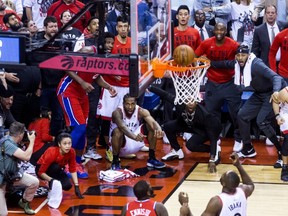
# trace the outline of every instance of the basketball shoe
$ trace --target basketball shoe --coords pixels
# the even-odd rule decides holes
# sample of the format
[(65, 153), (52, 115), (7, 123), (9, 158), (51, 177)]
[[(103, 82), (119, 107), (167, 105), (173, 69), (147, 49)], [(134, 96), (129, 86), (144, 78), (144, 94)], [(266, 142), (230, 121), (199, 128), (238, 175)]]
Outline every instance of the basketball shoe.
[(245, 144), (243, 147), (243, 149), (239, 152), (237, 153), (239, 157), (246, 158), (251, 158), (256, 156), (257, 154), (254, 148), (250, 142), (249, 144)]
[(160, 161), (155, 158), (151, 158), (147, 160), (147, 167), (159, 169), (166, 167), (166, 164)]
[(163, 157), (162, 158), (163, 161), (171, 161), (177, 159), (181, 160), (182, 159), (184, 158), (184, 154), (182, 150), (183, 149), (179, 149), (177, 152), (175, 149), (173, 149), (170, 151), (171, 152), (167, 154)]

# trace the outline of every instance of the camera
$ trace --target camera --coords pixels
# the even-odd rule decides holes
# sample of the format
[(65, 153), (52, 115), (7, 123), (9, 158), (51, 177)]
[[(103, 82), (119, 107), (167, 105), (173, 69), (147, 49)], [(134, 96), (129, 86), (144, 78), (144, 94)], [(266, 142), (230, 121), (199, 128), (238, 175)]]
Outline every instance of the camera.
[(33, 130), (29, 131), (25, 129), (25, 131), (22, 141), (25, 142), (29, 142), (28, 136), (29, 135), (27, 134), (32, 135), (34, 131), (36, 137), (36, 132)]
[(5, 177), (6, 182), (11, 183), (16, 182), (14, 181), (19, 181), (23, 176), (24, 171), (23, 168), (20, 168), (18, 172), (14, 173), (11, 173), (6, 171), (4, 177), (5, 175), (4, 179)]

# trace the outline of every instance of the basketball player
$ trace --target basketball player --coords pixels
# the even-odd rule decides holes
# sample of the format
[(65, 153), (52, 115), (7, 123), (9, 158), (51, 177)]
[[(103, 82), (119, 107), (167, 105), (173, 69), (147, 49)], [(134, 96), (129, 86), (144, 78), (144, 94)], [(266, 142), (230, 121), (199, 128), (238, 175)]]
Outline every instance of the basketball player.
[(88, 178), (88, 173), (84, 171), (83, 167), (81, 164), (81, 158), (85, 144), (86, 126), (86, 120), (88, 116), (89, 109), (89, 105), (87, 93), (91, 92), (94, 88), (91, 83), (96, 82), (100, 86), (104, 88), (108, 89), (111, 96), (116, 96), (117, 92), (113, 87), (103, 80), (102, 76), (90, 73), (78, 72), (66, 71), (67, 75), (63, 77), (58, 86), (57, 92), (57, 96), (64, 113), (65, 122), (67, 126), (72, 128), (71, 137), (72, 135), (72, 147), (76, 150), (76, 154), (77, 170), (78, 178)]
[[(272, 107), (270, 103), (270, 98), (273, 92), (277, 92), (287, 85), (283, 78), (274, 72), (260, 59), (256, 57), (254, 53), (249, 53), (249, 49), (248, 46), (242, 45), (237, 49), (236, 60), (229, 61), (225, 61), (225, 68), (235, 68), (235, 78), (234, 80), (235, 84), (239, 86), (239, 89), (252, 87), (254, 91), (250, 98), (245, 103), (241, 108), (238, 114), (238, 120), (239, 128), (243, 144), (243, 149), (238, 153), (240, 157), (248, 158), (257, 156), (257, 154), (251, 142), (250, 131), (250, 124), (251, 120), (256, 118), (256, 122), (260, 130), (262, 130), (266, 136), (275, 146), (278, 152), (278, 159), (274, 165), (274, 168), (281, 168), (282, 164), (281, 147), (273, 127), (271, 126), (270, 115), (272, 111)], [(220, 67), (214, 64), (221, 64), (221, 62), (211, 62), (213, 67)]]
[(275, 93), (275, 96), (277, 96), (277, 98), (273, 97), (273, 104), (272, 102), (274, 113), (275, 113), (275, 117), (282, 133), (283, 133), (284, 139), (282, 146), (282, 160), (283, 162), (281, 174), (281, 180), (286, 181), (288, 181), (288, 114), (287, 116), (288, 110), (288, 87), (283, 88), (279, 93)]
[(121, 216), (125, 216), (144, 215), (151, 215), (164, 216), (168, 216), (168, 213), (166, 208), (163, 204), (159, 202), (153, 201), (150, 198), (154, 196), (153, 190), (150, 184), (149, 184), (144, 180), (140, 180), (134, 185), (133, 190), (134, 193), (137, 199), (137, 200), (128, 203), (123, 207)]
[(184, 44), (188, 45), (194, 50), (200, 45), (201, 41), (200, 35), (198, 31), (192, 27), (188, 26), (188, 24), (190, 17), (190, 11), (187, 5), (182, 5), (178, 7), (176, 18), (178, 21), (178, 26), (174, 28), (174, 48), (182, 44)]
[[(136, 98), (126, 94), (123, 99), (123, 106), (119, 106), (112, 114), (112, 120), (110, 128), (110, 140), (112, 145), (113, 159), (111, 169), (116, 170), (122, 169), (119, 160), (119, 156), (124, 155), (133, 154), (141, 150), (144, 145), (144, 139), (147, 137), (149, 145), (149, 158), (147, 162), (147, 167), (158, 168), (164, 168), (166, 165), (162, 162), (158, 161), (155, 156), (157, 138), (163, 138), (163, 132), (160, 126), (154, 119), (150, 114), (149, 111), (136, 105)], [(144, 121), (144, 124), (140, 125), (140, 121)]]
[(235, 152), (230, 155), (230, 160), (231, 158), (233, 164), (237, 169), (241, 176), (242, 184), (240, 184), (240, 179), (237, 173), (231, 170), (224, 173), (221, 177), (220, 182), (222, 186), (222, 193), (216, 196), (212, 197), (208, 203), (206, 208), (202, 215), (203, 216), (216, 216), (221, 215), (225, 216), (246, 215), (247, 199), (253, 193), (254, 189), (254, 184), (252, 180), (248, 174), (244, 169), (239, 161), (239, 156)]
[[(161, 160), (167, 161), (184, 158), (184, 154), (177, 140), (177, 134), (183, 132), (193, 133), (193, 135), (186, 143), (186, 148), (192, 152), (210, 152), (210, 157), (208, 167), (208, 171), (212, 173), (216, 172), (216, 166), (220, 161), (221, 147), (217, 143), (218, 138), (222, 129), (221, 123), (217, 117), (212, 115), (200, 104), (194, 102), (180, 105), (176, 105), (176, 113), (178, 114), (177, 119), (167, 122), (162, 126), (167, 137), (170, 143), (172, 148), (171, 152), (164, 156)], [(153, 92), (169, 102), (174, 103), (175, 96), (156, 87), (152, 86), (149, 89), (149, 91)], [(208, 140), (210, 141), (210, 145), (204, 144)]]
[[(208, 80), (205, 86), (205, 106), (210, 113), (216, 115), (220, 121), (221, 117), (221, 108), (225, 100), (227, 101), (230, 115), (234, 126), (234, 135), (235, 141), (233, 151), (240, 151), (242, 148), (241, 139), (237, 122), (237, 114), (239, 110), (241, 103), (241, 93), (234, 83), (234, 68), (229, 69), (217, 68), (210, 67), (207, 71), (207, 76)], [(238, 48), (239, 44), (230, 38), (225, 36), (227, 33), (227, 26), (223, 23), (216, 23), (214, 30), (214, 36), (203, 41), (202, 41), (200, 45), (195, 51), (196, 56), (206, 55), (206, 57), (212, 61), (230, 60), (234, 60), (237, 48)]]
[[(110, 122), (112, 117), (112, 113), (118, 106), (122, 104), (123, 96), (129, 92), (129, 77), (117, 76), (113, 76), (103, 75), (104, 80), (112, 86), (118, 93), (117, 97), (111, 98), (109, 91), (103, 89), (100, 95), (100, 99), (98, 105), (97, 113), (97, 117), (101, 117), (102, 119), (101, 131), (103, 134), (107, 145), (108, 141)], [(114, 40), (114, 44), (113, 48), (111, 52), (113, 54), (120, 54), (129, 55), (131, 52), (131, 39), (128, 35), (130, 28), (128, 20), (126, 16), (118, 16), (116, 29), (118, 33)], [(106, 156), (108, 160), (113, 159), (108, 155), (111, 155), (109, 151), (106, 151)]]

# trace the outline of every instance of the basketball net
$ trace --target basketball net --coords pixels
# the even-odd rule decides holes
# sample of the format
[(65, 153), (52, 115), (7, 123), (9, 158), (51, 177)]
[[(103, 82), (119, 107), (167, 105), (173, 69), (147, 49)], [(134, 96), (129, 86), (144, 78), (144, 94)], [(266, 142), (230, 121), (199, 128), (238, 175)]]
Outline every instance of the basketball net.
[(200, 87), (202, 83), (208, 69), (210, 65), (210, 61), (205, 59), (199, 58), (195, 58), (193, 65), (184, 67), (178, 66), (174, 66), (174, 60), (166, 62), (160, 62), (159, 60), (155, 60), (152, 64), (154, 72), (155, 77), (164, 77), (164, 71), (167, 70), (172, 78), (176, 93), (176, 96), (174, 102), (175, 106), (177, 103), (178, 105), (191, 103), (196, 102), (201, 102), (203, 99), (200, 93)]

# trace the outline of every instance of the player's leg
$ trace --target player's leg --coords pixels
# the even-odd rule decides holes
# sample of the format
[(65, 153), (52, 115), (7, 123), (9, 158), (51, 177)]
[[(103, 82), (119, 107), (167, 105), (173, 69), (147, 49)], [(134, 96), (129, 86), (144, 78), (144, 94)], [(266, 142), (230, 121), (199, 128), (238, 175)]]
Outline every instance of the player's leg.
[(185, 128), (185, 124), (184, 122), (180, 123), (180, 120), (177, 119), (172, 121), (167, 122), (163, 125), (163, 129), (168, 139), (172, 149), (170, 150), (172, 151), (163, 157), (162, 156), (162, 160), (167, 161), (168, 161), (176, 159), (182, 159), (184, 158), (184, 154), (178, 142), (177, 137), (177, 133), (182, 132), (187, 130), (187, 128)]
[(269, 117), (272, 111), (272, 107), (270, 101), (269, 103), (270, 98), (269, 96), (267, 97), (266, 95), (266, 98), (262, 105), (261, 109), (258, 114), (256, 121), (257, 124), (259, 128), (272, 143), (273, 143), (277, 150), (278, 156), (278, 158), (275, 164), (274, 163), (274, 168), (281, 168), (282, 166), (282, 160), (281, 147), (280, 142), (279, 142), (275, 131), (271, 124), (271, 119), (270, 121)]
[(288, 134), (285, 134), (284, 132), (284, 140), (282, 146), (282, 156), (283, 164), (281, 174), (281, 180), (286, 181), (288, 181)]
[(255, 93), (245, 102), (245, 103), (241, 108), (238, 113), (238, 118), (239, 129), (241, 137), (243, 144), (243, 149), (238, 153), (239, 157), (253, 157), (257, 155), (257, 154), (252, 144), (251, 139), (250, 132), (250, 128), (251, 120), (255, 118), (260, 110), (262, 105), (262, 102)]
[(237, 152), (241, 151), (243, 146), (239, 130), (239, 127), (237, 119), (237, 115), (239, 111), (241, 104), (242, 101), (241, 100), (242, 90), (238, 89), (240, 88), (234, 84), (234, 80), (232, 80), (232, 82), (226, 84), (225, 98), (227, 102), (229, 111), (229, 114), (231, 118), (234, 129), (234, 135), (235, 143), (234, 141), (233, 151)]
[(111, 169), (116, 170), (122, 169), (121, 168), (119, 157), (120, 152), (121, 148), (123, 145), (124, 140), (124, 136), (123, 132), (116, 127), (112, 132), (111, 134), (111, 138), (112, 150), (113, 158), (111, 166)]
[(164, 168), (166, 165), (162, 162), (156, 159), (155, 152), (156, 148), (157, 138), (155, 137), (154, 130), (147, 124), (143, 124), (142, 127), (143, 134), (147, 134), (147, 137), (149, 145), (149, 157), (147, 162), (147, 166), (149, 167), (158, 168)]

